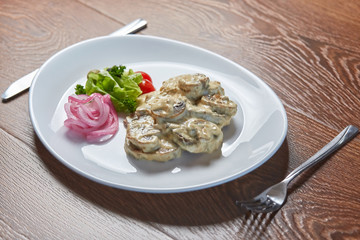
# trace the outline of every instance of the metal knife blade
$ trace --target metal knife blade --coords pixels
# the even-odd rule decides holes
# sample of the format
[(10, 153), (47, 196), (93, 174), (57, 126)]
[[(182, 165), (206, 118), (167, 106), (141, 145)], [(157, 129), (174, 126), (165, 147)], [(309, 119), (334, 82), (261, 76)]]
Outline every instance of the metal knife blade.
[(28, 89), (30, 86), (32, 82), (32, 81), (39, 69), (37, 69), (32, 72), (22, 77), (16, 81), (11, 84), (2, 95), (2, 98), (3, 100), (7, 100), (16, 95)]
[[(7, 100), (28, 89), (31, 85), (32, 81), (34, 78), (39, 69), (37, 69), (22, 77), (16, 81), (11, 84), (5, 91), (2, 95), (2, 101)], [(123, 35), (135, 33), (145, 28), (147, 24), (147, 21), (143, 19), (140, 18), (128, 24), (116, 31), (110, 34), (110, 36), (121, 36)]]

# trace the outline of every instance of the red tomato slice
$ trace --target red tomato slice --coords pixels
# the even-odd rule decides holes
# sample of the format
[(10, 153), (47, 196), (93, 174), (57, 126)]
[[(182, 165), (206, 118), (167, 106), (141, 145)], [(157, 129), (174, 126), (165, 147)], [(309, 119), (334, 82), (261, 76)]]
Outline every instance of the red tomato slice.
[(150, 92), (155, 91), (155, 89), (152, 83), (153, 82), (148, 81), (150, 80), (144, 79), (143, 80), (139, 85), (139, 86), (141, 90), (143, 95), (144, 94)]
[(152, 84), (152, 80), (150, 76), (146, 73), (142, 71), (137, 71), (134, 73), (141, 73), (141, 74), (143, 78), (144, 79), (145, 79), (151, 82)]

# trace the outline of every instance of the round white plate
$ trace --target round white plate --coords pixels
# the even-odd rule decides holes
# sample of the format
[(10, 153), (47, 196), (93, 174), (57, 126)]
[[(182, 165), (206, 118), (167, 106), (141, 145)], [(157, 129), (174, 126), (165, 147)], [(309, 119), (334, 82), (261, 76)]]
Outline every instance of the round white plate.
[[(45, 62), (34, 79), (30, 91), (29, 99), (30, 115), (34, 129), (45, 147), (61, 162), (76, 172), (94, 181), (114, 187), (134, 191), (158, 193), (184, 192), (211, 187), (233, 180), (257, 168), (271, 157), (281, 145), (287, 133), (287, 117), (283, 106), (276, 94), (261, 80), (249, 71), (224, 57), (198, 47), (167, 39), (149, 36), (132, 35), (119, 37), (103, 37), (87, 40), (71, 46), (59, 52)], [(92, 144), (76, 136), (63, 125), (66, 115), (63, 107), (69, 95), (73, 94), (75, 85), (85, 83), (88, 70), (99, 69), (121, 64), (133, 69), (145, 71), (153, 78), (154, 85), (158, 89), (163, 81), (174, 76), (187, 73), (204, 73), (212, 80), (220, 81), (227, 95), (238, 104), (238, 111), (230, 125), (223, 128), (224, 140), (222, 149), (212, 154), (194, 154), (183, 152), (182, 157), (165, 163), (137, 160), (125, 154), (124, 147), (125, 129), (122, 122), (124, 116), (120, 116), (120, 128), (115, 137), (105, 143)]]

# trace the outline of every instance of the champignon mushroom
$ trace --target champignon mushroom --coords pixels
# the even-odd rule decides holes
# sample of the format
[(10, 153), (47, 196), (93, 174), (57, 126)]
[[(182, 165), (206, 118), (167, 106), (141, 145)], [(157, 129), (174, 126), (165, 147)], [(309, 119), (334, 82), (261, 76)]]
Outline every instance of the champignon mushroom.
[(152, 161), (158, 161), (163, 162), (168, 161), (172, 159), (177, 158), (181, 156), (181, 149), (175, 144), (171, 142), (164, 139), (160, 139), (160, 146), (156, 151), (150, 152), (144, 152), (140, 149), (138, 148), (129, 141), (129, 139), (125, 139), (125, 152), (130, 155), (137, 159), (140, 159)]
[(191, 118), (186, 121), (180, 124), (170, 124), (169, 126), (174, 142), (176, 143), (183, 149), (193, 153), (207, 152), (210, 153), (214, 151), (219, 148), (222, 144), (223, 134), (220, 128), (215, 124), (205, 120), (195, 118)]
[(212, 111), (216, 112), (216, 113), (228, 115), (232, 116), (236, 114), (237, 109), (237, 105), (226, 96), (217, 94), (213, 94), (215, 95), (211, 95), (203, 96), (198, 106), (206, 105), (210, 107)]
[(135, 146), (140, 149), (144, 152), (152, 152), (160, 148), (160, 141), (159, 137), (161, 133), (159, 129), (154, 128), (154, 120), (151, 116), (147, 115), (135, 115), (126, 117), (125, 123), (127, 130), (126, 139), (132, 143)]

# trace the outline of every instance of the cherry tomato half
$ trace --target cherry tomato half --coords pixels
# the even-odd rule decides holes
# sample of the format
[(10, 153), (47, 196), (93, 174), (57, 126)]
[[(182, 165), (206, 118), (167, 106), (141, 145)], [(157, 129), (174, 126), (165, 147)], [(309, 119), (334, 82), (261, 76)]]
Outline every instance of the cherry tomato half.
[(152, 83), (153, 82), (148, 81), (150, 80), (144, 79), (143, 80), (139, 85), (139, 86), (141, 90), (143, 95), (144, 94), (150, 92), (155, 91), (155, 89)]
[(142, 71), (137, 71), (134, 73), (141, 73), (141, 74), (143, 78), (144, 79), (145, 79), (151, 82), (152, 84), (152, 80), (150, 76), (146, 73)]

